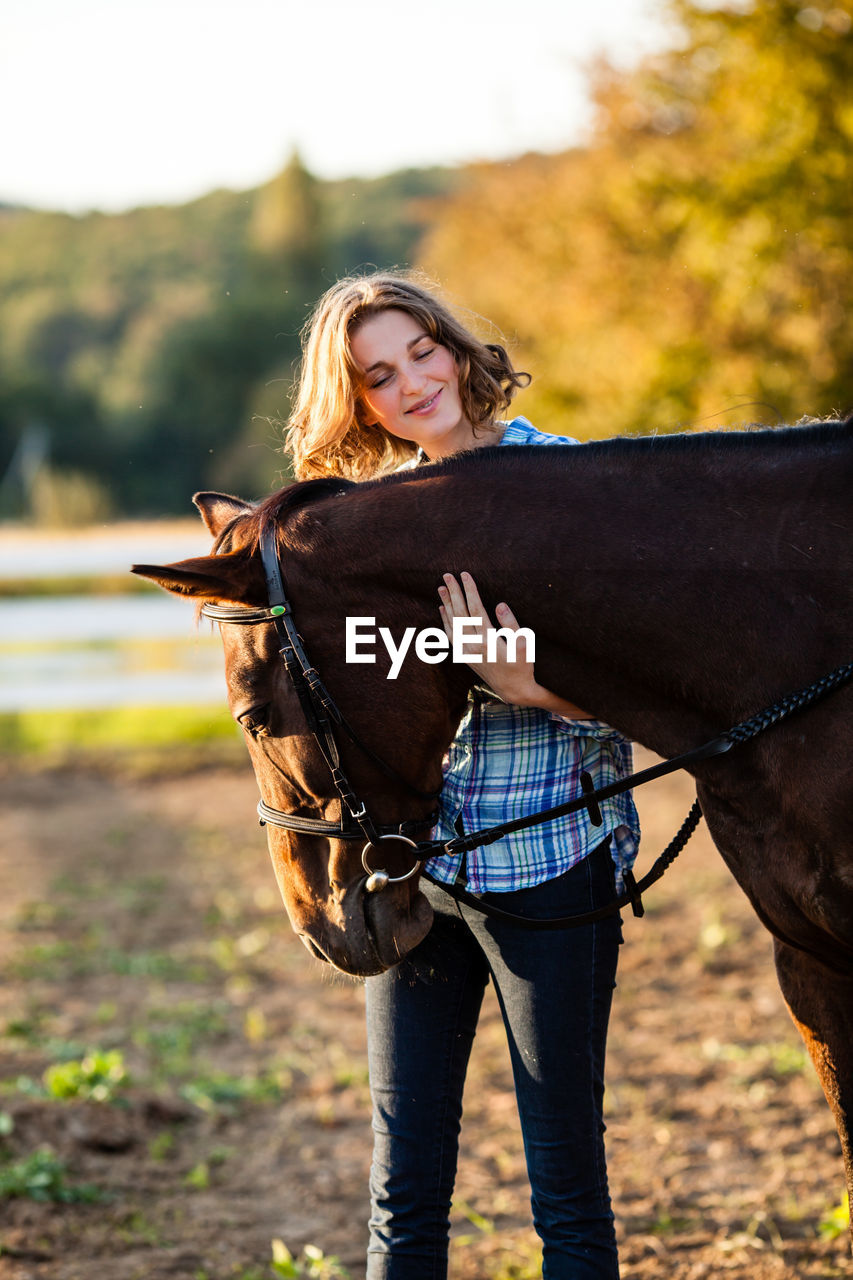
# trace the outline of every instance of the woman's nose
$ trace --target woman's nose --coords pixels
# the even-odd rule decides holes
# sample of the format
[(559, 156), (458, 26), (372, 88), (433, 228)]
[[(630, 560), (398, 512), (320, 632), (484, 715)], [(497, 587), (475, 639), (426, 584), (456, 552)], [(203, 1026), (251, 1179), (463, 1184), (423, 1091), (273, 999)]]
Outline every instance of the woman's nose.
[(426, 386), (426, 376), (425, 372), (414, 365), (406, 365), (401, 372), (401, 389), (405, 395), (409, 395), (416, 394)]

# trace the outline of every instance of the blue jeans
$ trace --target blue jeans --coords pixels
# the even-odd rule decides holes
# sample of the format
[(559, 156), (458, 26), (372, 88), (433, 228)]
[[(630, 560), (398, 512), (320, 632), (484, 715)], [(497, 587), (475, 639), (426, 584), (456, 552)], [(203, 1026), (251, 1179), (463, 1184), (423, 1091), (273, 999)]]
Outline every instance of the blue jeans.
[[(436, 914), (428, 937), (394, 969), (366, 980), (369, 1063), (374, 1133), (367, 1280), (445, 1280), (447, 1269), (450, 1202), (455, 1178), (464, 1081), (484, 991), (490, 976), (495, 985), (509, 1044), (531, 1192), (534, 1225), (543, 1243), (543, 1280), (618, 1280), (619, 1270), (605, 1164), (602, 1111), (606, 1036), (621, 930), (619, 916), (576, 929), (537, 932), (489, 919), (458, 903), (439, 886), (421, 882)], [(577, 913), (603, 904), (614, 894), (612, 864), (607, 841), (581, 863), (560, 877), (528, 890), (483, 896), (511, 912), (541, 917)]]

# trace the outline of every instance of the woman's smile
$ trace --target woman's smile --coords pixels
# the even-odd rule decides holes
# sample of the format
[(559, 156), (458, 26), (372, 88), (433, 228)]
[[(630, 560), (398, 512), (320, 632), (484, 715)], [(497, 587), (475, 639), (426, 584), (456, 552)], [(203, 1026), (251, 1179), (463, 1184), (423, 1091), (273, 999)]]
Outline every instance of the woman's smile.
[(411, 408), (405, 411), (410, 414), (424, 415), (432, 411), (441, 395), (441, 389), (439, 389), (427, 399), (420, 401)]

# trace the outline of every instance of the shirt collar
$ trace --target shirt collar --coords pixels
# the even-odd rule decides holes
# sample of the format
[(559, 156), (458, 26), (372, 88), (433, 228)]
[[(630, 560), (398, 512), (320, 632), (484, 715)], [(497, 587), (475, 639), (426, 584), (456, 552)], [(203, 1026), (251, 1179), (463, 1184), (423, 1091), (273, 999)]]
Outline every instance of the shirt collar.
[[(505, 429), (501, 438), (494, 447), (499, 447), (505, 444), (523, 443), (526, 437), (526, 429), (531, 429), (531, 426), (524, 417), (518, 417), (505, 424)], [(419, 447), (415, 456), (413, 466), (427, 465), (430, 460), (422, 447)]]

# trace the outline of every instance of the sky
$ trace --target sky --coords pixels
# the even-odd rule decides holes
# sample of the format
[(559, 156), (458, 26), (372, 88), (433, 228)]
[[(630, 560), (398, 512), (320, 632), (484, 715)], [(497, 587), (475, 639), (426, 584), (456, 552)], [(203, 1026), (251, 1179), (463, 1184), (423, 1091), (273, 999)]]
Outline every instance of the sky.
[(504, 158), (529, 150), (556, 151), (580, 142), (589, 120), (586, 67), (601, 52), (622, 66), (668, 41), (668, 30), (660, 18), (660, 0), (3, 0), (0, 77), (0, 201), (79, 212), (97, 208), (112, 212), (142, 204), (183, 202), (218, 187), (246, 189), (273, 177), (296, 148), (310, 171), (323, 178), (378, 175), (397, 168)]

